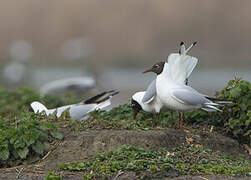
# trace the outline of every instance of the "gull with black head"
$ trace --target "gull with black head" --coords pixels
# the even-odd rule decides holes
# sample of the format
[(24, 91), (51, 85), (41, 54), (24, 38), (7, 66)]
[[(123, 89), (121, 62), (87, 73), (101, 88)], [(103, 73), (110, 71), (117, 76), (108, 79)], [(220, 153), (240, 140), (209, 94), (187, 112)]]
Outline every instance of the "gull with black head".
[(157, 126), (156, 125), (156, 122), (158, 118), (158, 115), (163, 105), (156, 94), (156, 79), (152, 81), (152, 82), (148, 87), (146, 91), (144, 91), (138, 92), (133, 95), (131, 99), (131, 106), (133, 110), (134, 115), (133, 116), (135, 120), (137, 115), (141, 110), (142, 110), (146, 112), (154, 113), (153, 127)]
[[(182, 76), (178, 78), (177, 76), (177, 78), (181, 83), (186, 84), (188, 83), (188, 79), (192, 72), (198, 62), (199, 61), (195, 58), (190, 58), (192, 59), (189, 59), (190, 64), (189, 68), (185, 69), (183, 69), (184, 72), (178, 74), (182, 74)], [(195, 42), (187, 49), (185, 49), (184, 41), (180, 43), (179, 53), (174, 53), (170, 55), (172, 58), (173, 59), (179, 59), (181, 55), (182, 56), (185, 56), (197, 42)], [(168, 66), (168, 63), (166, 62), (157, 62), (157, 63), (153, 65), (150, 69), (144, 71), (144, 73), (151, 72), (153, 72), (157, 74), (157, 76), (161, 74), (165, 66)], [(179, 115), (178, 128), (180, 128), (180, 124), (181, 114), (178, 112)], [(156, 79), (155, 82), (155, 95), (157, 99), (159, 99), (157, 95), (156, 94)], [(171, 118), (173, 122), (173, 111), (171, 111)], [(160, 101), (159, 104), (162, 104), (163, 107), (163, 103), (159, 100)], [(184, 114), (182, 114), (182, 118), (184, 119)]]
[[(169, 109), (174, 110), (181, 111), (179, 112), (192, 111), (197, 109), (201, 109), (207, 111), (222, 111), (215, 106), (227, 103), (232, 103), (230, 102), (218, 100), (214, 98), (209, 97), (198, 92), (189, 86), (185, 84), (186, 78), (187, 80), (187, 75), (190, 75), (196, 65), (198, 60), (195, 58), (187, 55), (187, 52), (197, 43), (194, 43), (186, 50), (183, 42), (179, 45), (181, 45), (179, 53), (169, 55), (168, 60), (168, 65), (166, 62), (162, 68), (162, 72), (157, 75), (156, 82), (156, 89), (157, 95), (164, 106)], [(151, 71), (156, 73), (153, 67)], [(183, 118), (183, 124), (184, 122), (184, 116)], [(180, 115), (179, 113), (179, 118), (181, 118)]]

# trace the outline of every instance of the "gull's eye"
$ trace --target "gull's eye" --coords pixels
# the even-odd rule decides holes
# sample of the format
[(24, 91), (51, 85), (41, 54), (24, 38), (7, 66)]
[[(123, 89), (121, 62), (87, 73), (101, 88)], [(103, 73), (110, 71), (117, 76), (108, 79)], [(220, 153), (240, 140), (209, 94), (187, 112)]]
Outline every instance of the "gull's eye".
[(159, 68), (159, 65), (157, 64), (152, 67), (156, 68)]

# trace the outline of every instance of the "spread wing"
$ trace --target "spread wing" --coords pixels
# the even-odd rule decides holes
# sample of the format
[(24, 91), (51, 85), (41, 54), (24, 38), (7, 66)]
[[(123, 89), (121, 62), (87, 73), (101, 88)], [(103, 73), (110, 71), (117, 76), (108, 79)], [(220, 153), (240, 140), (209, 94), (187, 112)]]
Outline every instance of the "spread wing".
[(155, 98), (156, 94), (156, 78), (155, 81), (154, 79), (148, 87), (142, 100), (142, 102), (147, 103), (149, 103)]
[(72, 106), (69, 110), (71, 118), (71, 119), (76, 120), (80, 120), (90, 112), (94, 110), (95, 110), (95, 106), (91, 104), (86, 104), (88, 105), (78, 105)]
[(181, 55), (177, 53), (171, 53), (168, 58), (169, 72), (169, 76), (171, 76), (173, 80), (184, 83), (186, 78), (188, 78), (197, 64), (198, 63), (198, 59), (194, 57), (186, 55)]
[(100, 103), (105, 101), (109, 99), (120, 92), (113, 90), (110, 91), (106, 91), (95, 96), (88, 99), (81, 103), (79, 104), (87, 104)]

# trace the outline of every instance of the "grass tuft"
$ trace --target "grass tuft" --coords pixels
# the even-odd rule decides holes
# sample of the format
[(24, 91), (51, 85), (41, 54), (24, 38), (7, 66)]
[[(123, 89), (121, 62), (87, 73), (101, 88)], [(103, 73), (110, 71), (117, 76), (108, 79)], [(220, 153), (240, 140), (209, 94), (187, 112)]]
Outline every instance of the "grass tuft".
[(245, 175), (251, 171), (251, 162), (243, 159), (244, 158), (235, 159), (231, 157), (222, 155), (222, 154), (213, 152), (208, 149), (204, 149), (191, 146), (183, 146), (175, 148), (170, 153), (167, 149), (151, 150), (147, 150), (142, 148), (129, 145), (123, 145), (115, 151), (113, 151), (103, 154), (99, 154), (90, 159), (79, 162), (72, 162), (60, 164), (59, 165), (60, 170), (79, 171), (83, 172), (82, 179), (96, 179), (100, 178), (105, 179), (113, 177), (120, 171), (133, 171), (138, 173), (138, 177), (151, 176), (153, 177), (161, 174), (161, 176), (168, 177), (183, 175), (205, 174), (224, 175)]

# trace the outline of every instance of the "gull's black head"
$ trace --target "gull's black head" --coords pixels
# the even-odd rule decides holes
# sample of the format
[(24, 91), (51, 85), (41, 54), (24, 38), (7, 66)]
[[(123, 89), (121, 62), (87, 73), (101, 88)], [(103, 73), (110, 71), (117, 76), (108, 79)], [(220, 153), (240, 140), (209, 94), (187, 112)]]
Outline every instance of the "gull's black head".
[(136, 119), (137, 114), (142, 110), (142, 108), (140, 104), (136, 101), (133, 99), (131, 99), (131, 107), (133, 111), (133, 119)]
[(159, 62), (155, 64), (149, 69), (144, 71), (143, 73), (152, 72), (156, 73), (157, 75), (161, 74), (164, 68), (165, 63), (166, 62), (162, 61), (160, 62)]

